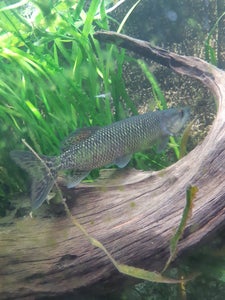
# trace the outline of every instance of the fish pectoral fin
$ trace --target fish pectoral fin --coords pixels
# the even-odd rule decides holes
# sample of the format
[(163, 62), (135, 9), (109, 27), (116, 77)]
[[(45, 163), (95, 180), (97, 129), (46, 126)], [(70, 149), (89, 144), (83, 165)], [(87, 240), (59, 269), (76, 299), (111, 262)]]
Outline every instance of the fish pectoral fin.
[(74, 171), (72, 175), (67, 177), (67, 188), (73, 188), (77, 186), (85, 177), (87, 177), (90, 172), (91, 171)]
[(163, 151), (167, 146), (169, 140), (169, 136), (167, 135), (165, 136), (164, 136), (158, 140), (156, 146), (157, 144), (156, 152), (159, 153)]
[(91, 127), (87, 127), (78, 129), (70, 134), (62, 143), (61, 146), (61, 150), (62, 152), (66, 151), (72, 146), (79, 143), (80, 142), (85, 140), (92, 135), (102, 127), (97, 126), (93, 126)]
[(131, 159), (132, 155), (128, 154), (130, 155), (126, 155), (118, 158), (114, 161), (114, 165), (115, 163), (119, 168), (123, 168), (128, 164)]

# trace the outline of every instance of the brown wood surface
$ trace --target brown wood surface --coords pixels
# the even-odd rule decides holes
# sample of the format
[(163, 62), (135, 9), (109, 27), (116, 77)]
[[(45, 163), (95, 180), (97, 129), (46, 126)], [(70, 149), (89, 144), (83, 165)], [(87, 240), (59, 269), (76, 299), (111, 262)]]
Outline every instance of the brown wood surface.
[[(114, 43), (151, 59), (170, 68), (174, 71), (200, 80), (204, 85), (214, 93), (218, 106), (218, 112), (210, 131), (204, 141), (186, 156), (175, 164), (164, 170), (157, 172), (128, 172), (120, 186), (101, 188), (86, 188), (82, 186), (72, 190), (64, 190), (64, 194), (69, 200), (67, 201), (72, 213), (87, 230), (92, 235), (104, 244), (108, 251), (121, 263), (142, 267), (149, 270), (161, 271), (169, 253), (169, 241), (180, 221), (185, 203), (185, 190), (189, 184), (197, 186), (199, 190), (196, 198), (192, 216), (188, 223), (183, 237), (179, 244), (178, 255), (201, 241), (220, 228), (224, 224), (225, 210), (225, 72), (197, 58), (182, 56), (149, 45), (149, 43), (111, 32), (98, 32), (94, 36), (101, 41)], [(10, 224), (0, 227), (0, 299), (31, 299), (35, 297), (59, 295), (70, 292), (98, 286), (102, 288), (108, 285), (120, 285), (126, 276), (119, 274), (112, 264), (101, 250), (92, 246), (77, 228), (72, 225), (70, 220), (65, 214), (52, 216), (46, 214), (45, 218), (41, 217), (16, 219)]]

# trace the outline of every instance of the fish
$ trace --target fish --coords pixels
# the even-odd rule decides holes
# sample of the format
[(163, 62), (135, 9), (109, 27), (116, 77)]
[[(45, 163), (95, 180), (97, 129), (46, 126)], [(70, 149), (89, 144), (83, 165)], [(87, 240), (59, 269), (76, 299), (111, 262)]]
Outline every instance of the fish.
[(37, 155), (34, 151), (12, 150), (10, 155), (17, 165), (26, 171), (31, 176), (31, 204), (32, 210), (39, 208), (46, 199), (54, 185), (59, 171), (64, 170), (73, 170), (73, 177), (68, 184), (68, 188), (76, 187), (93, 169), (116, 164), (120, 168), (124, 168), (130, 161), (133, 153), (147, 149), (156, 144), (159, 152), (163, 150), (167, 145), (170, 136), (176, 135), (183, 128), (189, 117), (189, 107), (183, 108), (171, 108), (166, 110), (156, 111), (134, 116), (118, 121), (106, 126), (102, 127), (95, 126), (78, 129), (66, 138), (61, 148), (61, 154), (56, 156)]

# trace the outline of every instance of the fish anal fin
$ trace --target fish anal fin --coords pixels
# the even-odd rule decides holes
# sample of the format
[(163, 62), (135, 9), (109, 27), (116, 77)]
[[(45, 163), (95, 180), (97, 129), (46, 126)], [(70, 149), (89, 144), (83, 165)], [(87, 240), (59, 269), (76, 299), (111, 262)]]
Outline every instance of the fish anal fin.
[(119, 168), (123, 168), (128, 164), (131, 159), (132, 155), (128, 154), (130, 155), (125, 155), (116, 159), (114, 162)]
[(74, 171), (73, 174), (67, 177), (67, 188), (73, 188), (77, 186), (85, 177), (87, 177), (90, 172), (91, 171)]
[(80, 142), (85, 140), (92, 135), (102, 127), (97, 126), (93, 126), (91, 127), (80, 128), (73, 132), (62, 142), (61, 147), (61, 151), (65, 151), (69, 149), (72, 145), (78, 144)]

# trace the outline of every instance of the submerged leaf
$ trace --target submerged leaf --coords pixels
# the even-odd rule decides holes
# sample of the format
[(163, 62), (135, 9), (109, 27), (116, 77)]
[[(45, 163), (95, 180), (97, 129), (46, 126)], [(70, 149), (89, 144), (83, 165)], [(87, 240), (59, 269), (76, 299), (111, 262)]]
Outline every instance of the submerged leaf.
[(193, 202), (195, 198), (198, 191), (198, 190), (197, 186), (192, 186), (190, 185), (186, 190), (186, 203), (185, 207), (183, 211), (182, 217), (179, 225), (173, 237), (171, 238), (170, 243), (170, 256), (165, 265), (163, 272), (167, 269), (170, 263), (171, 263), (175, 256), (176, 255), (177, 245), (185, 229), (188, 219), (191, 217), (193, 205)]

